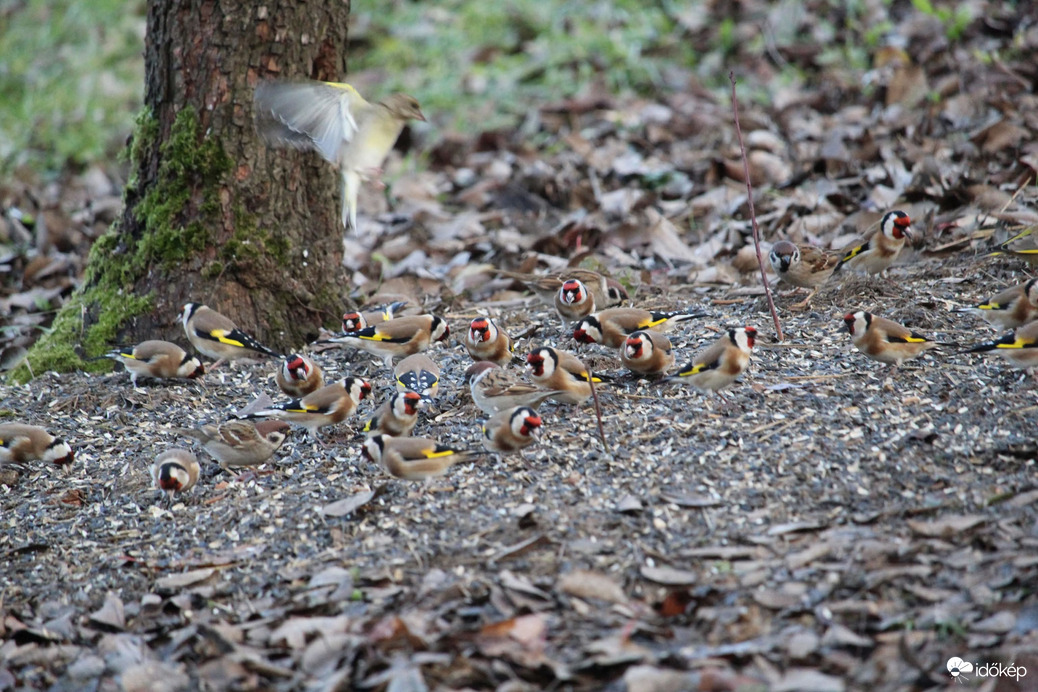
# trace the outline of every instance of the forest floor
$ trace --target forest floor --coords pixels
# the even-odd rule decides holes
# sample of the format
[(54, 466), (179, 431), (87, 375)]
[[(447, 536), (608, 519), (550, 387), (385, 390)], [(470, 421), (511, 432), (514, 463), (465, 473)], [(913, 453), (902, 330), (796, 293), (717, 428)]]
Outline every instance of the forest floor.
[[(443, 369), (443, 392), (415, 434), (478, 448), (480, 418), (461, 380), (469, 358), (456, 340), (476, 314), (492, 314), (518, 341), (518, 354), (541, 342), (575, 349), (555, 314), (495, 270), (558, 271), (579, 263), (622, 279), (638, 307), (702, 309), (710, 314), (671, 334), (680, 362), (733, 326), (751, 324), (761, 332), (750, 370), (720, 398), (664, 383), (628, 379), (600, 388), (604, 443), (591, 408), (544, 404), (545, 435), (523, 458), (481, 456), (428, 485), (392, 480), (362, 457), (355, 433), (392, 387), (382, 365), (366, 355), (328, 349), (314, 355), (329, 374), (369, 377), (374, 395), (320, 447), (298, 431), (254, 478), (231, 479), (200, 450), (204, 478), (170, 509), (152, 488), (148, 470), (157, 453), (187, 443), (172, 428), (224, 420), (263, 392), (277, 398), (271, 362), (226, 366), (194, 383), (130, 385), (126, 374), (41, 373), (27, 385), (0, 388), (0, 416), (40, 424), (71, 441), (77, 460), (67, 471), (35, 465), (0, 476), (0, 690), (350, 689), (776, 690), (1036, 689), (1038, 685), (1038, 386), (1001, 359), (960, 353), (999, 334), (972, 315), (953, 312), (1036, 275), (1020, 256), (990, 254), (1038, 222), (1037, 30), (994, 2), (968, 6), (972, 19), (883, 3), (853, 24), (885, 28), (891, 42), (859, 40), (852, 55), (841, 17), (792, 26), (767, 4), (745, 3), (746, 12), (775, 28), (757, 43), (758, 24), (739, 21), (728, 27), (741, 98), (741, 118), (763, 247), (787, 237), (836, 250), (895, 207), (912, 216), (915, 238), (886, 277), (833, 280), (802, 313), (788, 309), (799, 297), (776, 297), (784, 338), (778, 341), (757, 271), (741, 157), (726, 93), (702, 86), (702, 71), (724, 72), (724, 61), (665, 72), (668, 88), (651, 97), (616, 96), (603, 86), (532, 109), (519, 127), (433, 139), (428, 129), (411, 133), (425, 164), (396, 155), (387, 166), (388, 195), (362, 192), (360, 230), (347, 237), (345, 305), (400, 295), (448, 319), (455, 338), (431, 351)], [(14, 177), (3, 185), (2, 363), (15, 363), (81, 278), (87, 248), (119, 211), (119, 174), (94, 165), (54, 183)], [(951, 344), (892, 370), (862, 356), (840, 330), (845, 312), (866, 308)], [(681, 17), (682, 39), (707, 45), (717, 23)], [(620, 374), (615, 354), (585, 346), (579, 353), (598, 371)], [(950, 659), (972, 662), (976, 670), (953, 679)]]

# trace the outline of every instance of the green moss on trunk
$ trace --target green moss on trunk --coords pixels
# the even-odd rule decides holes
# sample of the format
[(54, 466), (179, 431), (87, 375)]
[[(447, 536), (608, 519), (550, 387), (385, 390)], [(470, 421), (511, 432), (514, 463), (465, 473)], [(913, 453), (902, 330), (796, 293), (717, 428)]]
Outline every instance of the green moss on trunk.
[[(102, 355), (112, 347), (127, 320), (155, 309), (152, 295), (135, 295), (133, 286), (150, 271), (173, 272), (214, 242), (208, 225), (220, 212), (219, 190), (233, 166), (219, 141), (205, 137), (200, 130), (198, 117), (194, 110), (186, 107), (177, 114), (167, 139), (158, 145), (159, 123), (149, 111), (141, 112), (130, 148), (133, 179), (124, 192), (124, 204), (133, 204), (131, 223), (126, 225), (127, 214), (92, 246), (84, 283), (57, 315), (51, 328), (31, 349), (25, 361), (10, 376), (13, 381), (24, 382), (41, 372), (79, 370), (98, 371), (110, 369), (111, 362), (84, 360)], [(136, 189), (142, 171), (157, 144), (159, 165), (156, 182), (143, 192)], [(88, 326), (83, 323), (87, 313), (93, 318)]]

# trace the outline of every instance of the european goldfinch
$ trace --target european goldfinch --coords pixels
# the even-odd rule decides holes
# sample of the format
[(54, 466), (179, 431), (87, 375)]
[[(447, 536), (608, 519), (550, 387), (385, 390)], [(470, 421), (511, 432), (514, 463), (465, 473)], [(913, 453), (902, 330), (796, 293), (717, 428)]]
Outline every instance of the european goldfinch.
[(877, 316), (865, 311), (845, 314), (843, 320), (854, 344), (860, 352), (877, 361), (899, 367), (903, 362), (914, 358), (926, 351), (941, 345), (913, 331), (894, 321)]
[(985, 301), (973, 307), (959, 308), (955, 312), (966, 312), (978, 315), (993, 327), (1005, 329), (1013, 329), (1038, 319), (1038, 279), (1031, 279), (1026, 282), (1012, 287)]
[(166, 493), (169, 502), (172, 503), (175, 494), (186, 492), (195, 486), (199, 476), (200, 468), (196, 456), (188, 450), (180, 448), (172, 448), (161, 453), (155, 458), (152, 468), (152, 475), (155, 488)]
[(498, 274), (521, 282), (539, 297), (545, 305), (552, 306), (561, 287), (566, 280), (573, 279), (580, 281), (590, 293), (599, 309), (619, 306), (629, 299), (627, 291), (619, 281), (590, 270), (575, 268), (571, 268), (563, 271), (545, 275), (527, 274), (500, 270)]
[(135, 388), (139, 377), (148, 377), (158, 379), (168, 379), (175, 378), (194, 379), (204, 374), (204, 368), (198, 358), (190, 355), (180, 347), (170, 342), (161, 340), (147, 340), (135, 346), (115, 349), (107, 353), (106, 357), (111, 358), (123, 364), (130, 375), (132, 384)]
[(667, 337), (652, 330), (642, 330), (635, 332), (628, 336), (624, 345), (620, 350), (620, 358), (624, 367), (637, 374), (644, 375), (657, 375), (664, 374), (672, 368), (676, 363), (671, 343)]
[(1034, 233), (1035, 227), (1031, 226), (1015, 236), (1009, 239), (1000, 245), (1000, 250), (989, 254), (989, 256), (1008, 256), (1027, 261), (1031, 266), (1038, 265), (1038, 234)]
[(554, 298), (554, 306), (557, 312), (562, 319), (564, 324), (569, 324), (589, 315), (595, 311), (596, 304), (594, 296), (580, 280), (571, 278), (564, 281)]
[(634, 308), (610, 308), (592, 314), (580, 320), (575, 327), (573, 334), (574, 339), (580, 343), (598, 343), (618, 350), (626, 341), (627, 336), (636, 331), (650, 329), (663, 333), (681, 322), (705, 316), (705, 313), (691, 312), (657, 312)]
[(428, 400), (435, 397), (439, 390), (440, 368), (426, 353), (418, 353), (406, 357), (399, 362), (394, 369), (397, 391), (412, 391), (418, 393), (422, 398)]
[(301, 398), (319, 389), (324, 386), (324, 379), (322, 370), (313, 360), (308, 357), (297, 354), (292, 354), (287, 357), (281, 365), (276, 374), (275, 381), (283, 393), (294, 398)]
[[(1038, 368), (1038, 321), (1034, 321), (1007, 333), (997, 340), (984, 343), (970, 349), (970, 352), (995, 352), (999, 354), (1015, 368), (1026, 369)], [(1038, 371), (1033, 371), (1037, 378)]]
[(273, 144), (313, 150), (341, 170), (342, 224), (350, 228), (357, 229), (357, 198), (362, 181), (381, 176), (381, 166), (408, 120), (426, 121), (418, 103), (413, 97), (400, 93), (395, 93), (374, 104), (368, 102), (349, 84), (314, 81), (268, 81), (258, 85), (255, 94), (255, 102), (260, 132)]
[(852, 240), (841, 252), (842, 257), (833, 270), (838, 273), (844, 267), (854, 270), (863, 271), (869, 274), (878, 274), (890, 267), (897, 258), (905, 244), (906, 238), (911, 238), (913, 234), (910, 225), (910, 218), (904, 211), (894, 210), (886, 213), (882, 218), (879, 228), (869, 235)]
[(563, 394), (561, 390), (551, 390), (521, 382), (509, 371), (490, 362), (484, 361), (470, 366), (466, 372), (470, 385), (470, 392), (477, 407), (485, 413), (490, 414), (519, 406), (536, 407), (549, 398)]
[(534, 382), (544, 388), (561, 392), (551, 397), (556, 401), (567, 404), (581, 404), (593, 395), (590, 382), (602, 382), (601, 378), (592, 375), (586, 366), (574, 354), (550, 347), (540, 347), (532, 350), (527, 356), (527, 368)]
[(838, 257), (809, 244), (796, 244), (785, 239), (774, 244), (769, 255), (769, 261), (779, 280), (796, 287), (810, 289), (809, 295), (802, 302), (789, 306), (794, 310), (806, 308), (818, 290), (832, 275), (839, 261)]
[(377, 323), (389, 321), (397, 316), (398, 312), (407, 305), (407, 301), (396, 301), (377, 310), (365, 311), (350, 311), (343, 314), (342, 319), (342, 331), (347, 333), (359, 331)]
[(74, 461), (74, 453), (67, 442), (50, 434), (42, 427), (18, 423), (1, 423), (0, 428), (0, 467), (10, 462), (19, 463), (36, 460), (53, 463), (59, 466), (70, 464)]
[(327, 340), (326, 342), (343, 344), (372, 354), (383, 359), (387, 367), (393, 369), (393, 358), (410, 355), (427, 350), (433, 343), (447, 339), (449, 335), (448, 323), (441, 317), (429, 314), (403, 317), (367, 327), (354, 333), (337, 336)]
[(418, 410), (422, 402), (422, 397), (412, 390), (405, 392), (394, 392), (390, 397), (374, 414), (361, 431), (365, 433), (384, 434), (396, 437), (408, 436), (413, 431), (418, 419)]
[(755, 343), (757, 331), (752, 325), (728, 330), (726, 334), (709, 346), (695, 355), (690, 363), (682, 367), (667, 380), (688, 383), (700, 389), (716, 392), (732, 384), (749, 367), (752, 349)]
[(528, 406), (518, 406), (500, 411), (491, 417), (482, 427), (484, 448), (494, 452), (503, 453), (519, 451), (532, 444), (538, 439), (542, 424), (542, 420), (536, 410)]
[(183, 307), (181, 318), (186, 336), (197, 351), (217, 361), (210, 368), (214, 369), (226, 360), (249, 358), (256, 358), (264, 355), (281, 358), (280, 354), (259, 343), (256, 339), (241, 330), (228, 318), (204, 305), (196, 303), (188, 303)]
[(479, 452), (459, 449), (443, 445), (432, 439), (407, 437), (392, 437), (384, 435), (374, 435), (367, 438), (363, 445), (363, 455), (373, 462), (380, 464), (389, 475), (406, 480), (421, 480), (444, 475), (451, 466), (476, 456)]
[(347, 377), (330, 384), (300, 399), (276, 405), (250, 413), (246, 418), (265, 417), (273, 417), (306, 428), (314, 439), (318, 439), (318, 432), (320, 428), (340, 423), (355, 412), (359, 404), (372, 391), (369, 383), (359, 377)]
[(477, 317), (471, 321), (469, 329), (466, 334), (464, 345), (470, 356), (476, 361), (487, 361), (503, 366), (511, 362), (514, 343), (510, 336), (498, 327), (494, 320), (484, 317)]
[(217, 425), (204, 425), (196, 429), (179, 428), (174, 431), (179, 434), (196, 439), (226, 472), (231, 467), (248, 467), (260, 465), (268, 460), (287, 438), (288, 424), (281, 421), (272, 420), (255, 423), (245, 420), (234, 419)]

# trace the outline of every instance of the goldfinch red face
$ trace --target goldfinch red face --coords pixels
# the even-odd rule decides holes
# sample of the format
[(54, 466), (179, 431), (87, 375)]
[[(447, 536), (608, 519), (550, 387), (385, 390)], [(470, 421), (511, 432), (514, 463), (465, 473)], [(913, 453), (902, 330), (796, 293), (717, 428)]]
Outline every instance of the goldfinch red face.
[(578, 323), (573, 333), (573, 338), (579, 343), (587, 344), (600, 343), (602, 339), (602, 333), (600, 327), (595, 319), (589, 318), (585, 318)]
[(862, 311), (854, 313), (847, 313), (843, 319), (847, 330), (852, 337), (859, 337), (863, 335), (867, 329), (870, 315)]
[(517, 411), (513, 420), (514, 432), (521, 437), (537, 437), (542, 425), (542, 420), (532, 408), (524, 407)]
[(586, 290), (583, 284), (579, 280), (571, 279), (564, 282), (560, 289), (559, 295), (561, 302), (572, 305), (582, 302), (586, 294)]
[(372, 388), (368, 382), (362, 379), (350, 377), (346, 383), (346, 389), (352, 398), (358, 402), (370, 395)]
[(54, 463), (59, 466), (64, 466), (70, 464), (74, 461), (74, 453), (69, 444), (60, 439), (56, 438), (49, 444), (42, 457), (42, 461)]
[(164, 464), (159, 471), (158, 482), (159, 489), (169, 492), (178, 492), (188, 483), (188, 473), (182, 468), (177, 467), (171, 464)]
[(409, 391), (404, 393), (400, 398), (402, 410), (402, 415), (407, 416), (412, 416), (416, 415), (421, 403), (421, 396), (415, 392)]
[(359, 331), (367, 327), (366, 321), (362, 314), (358, 312), (348, 312), (343, 314), (342, 319), (342, 332), (354, 332)]
[(485, 318), (476, 318), (470, 323), (469, 336), (469, 340), (473, 343), (481, 343), (491, 341), (494, 336), (492, 324)]
[(634, 360), (642, 357), (645, 345), (640, 335), (632, 335), (627, 338), (624, 348), (627, 358)]
[(438, 316), (434, 316), (431, 326), (431, 342), (443, 341), (449, 338), (450, 332), (447, 322)]
[(747, 326), (737, 331), (736, 338), (736, 342), (743, 350), (748, 351), (752, 349), (755, 345), (757, 330), (751, 326)]
[(534, 377), (542, 377), (552, 374), (546, 371), (546, 367), (548, 360), (542, 351), (539, 349), (528, 354), (527, 359), (527, 365)]
[(298, 355), (294, 355), (289, 358), (286, 365), (288, 372), (290, 378), (301, 381), (306, 379), (310, 372), (310, 368), (306, 361)]
[(905, 212), (898, 210), (887, 212), (881, 223), (882, 227), (882, 232), (890, 237), (900, 240), (906, 237), (912, 238), (912, 231), (910, 225), (911, 219)]
[(178, 376), (190, 379), (195, 379), (204, 375), (205, 371), (204, 367), (196, 357), (185, 354), (177, 372)]

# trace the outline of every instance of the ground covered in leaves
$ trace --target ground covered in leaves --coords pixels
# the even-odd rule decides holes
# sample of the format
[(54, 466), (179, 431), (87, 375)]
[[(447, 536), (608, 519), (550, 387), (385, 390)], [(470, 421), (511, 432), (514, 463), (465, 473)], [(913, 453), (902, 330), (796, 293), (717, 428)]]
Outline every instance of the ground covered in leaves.
[[(758, 22), (733, 23), (732, 63), (756, 67), (739, 75), (755, 207), (765, 247), (784, 236), (837, 249), (893, 206), (910, 213), (917, 238), (885, 279), (834, 281), (801, 313), (787, 308), (801, 296), (776, 298), (785, 338), (776, 339), (752, 249), (749, 208), (729, 101), (692, 71), (667, 74), (685, 86), (650, 99), (616, 98), (605, 91), (537, 107), (519, 129), (435, 139), (419, 130), (412, 141), (428, 153), (429, 166), (417, 172), (402, 158), (387, 165), (388, 196), (365, 190), (360, 231), (346, 240), (353, 280), (343, 304), (401, 294), (448, 319), (456, 336), (476, 314), (492, 314), (520, 343), (574, 346), (555, 315), (493, 269), (554, 270), (579, 262), (623, 279), (639, 307), (700, 307), (711, 314), (672, 335), (681, 361), (729, 326), (751, 323), (762, 332), (751, 369), (722, 401), (672, 385), (629, 379), (601, 388), (604, 445), (591, 409), (544, 405), (545, 438), (523, 458), (480, 457), (428, 486), (392, 480), (361, 458), (353, 433), (391, 388), (382, 366), (366, 355), (324, 350), (315, 356), (330, 372), (369, 376), (376, 395), (321, 448), (297, 432), (258, 477), (235, 481), (208, 463), (199, 486), (168, 510), (151, 488), (148, 469), (158, 451), (185, 443), (171, 428), (223, 420), (264, 391), (278, 399), (270, 363), (230, 367), (189, 385), (131, 387), (126, 375), (43, 374), (25, 387), (6, 387), (0, 404), (6, 416), (40, 424), (72, 441), (78, 454), (70, 472), (35, 466), (0, 478), (0, 689), (369, 689), (884, 690), (950, 687), (949, 658), (1028, 669), (1019, 680), (1001, 677), (998, 689), (1034, 689), (1038, 673), (1038, 501), (1035, 384), (1003, 364), (945, 347), (893, 371), (861, 356), (839, 330), (844, 312), (866, 308), (963, 347), (996, 336), (975, 317), (953, 312), (1035, 274), (1015, 255), (989, 256), (1002, 242), (1036, 224), (1036, 27), (993, 4), (966, 5), (973, 19), (895, 4), (865, 4), (864, 25), (886, 29), (859, 71), (831, 59), (843, 31), (816, 36), (826, 24), (758, 10)], [(91, 169), (59, 185), (11, 181), (4, 187), (4, 362), (15, 362), (81, 274), (83, 251), (117, 211), (119, 176)], [(480, 420), (460, 380), (469, 359), (456, 341), (433, 352), (444, 368), (445, 391), (415, 433), (477, 447)], [(620, 373), (615, 355), (593, 347), (581, 353), (599, 371)], [(692, 41), (708, 36), (712, 24), (688, 16), (682, 26)], [(972, 674), (969, 687), (992, 689), (996, 680)]]

